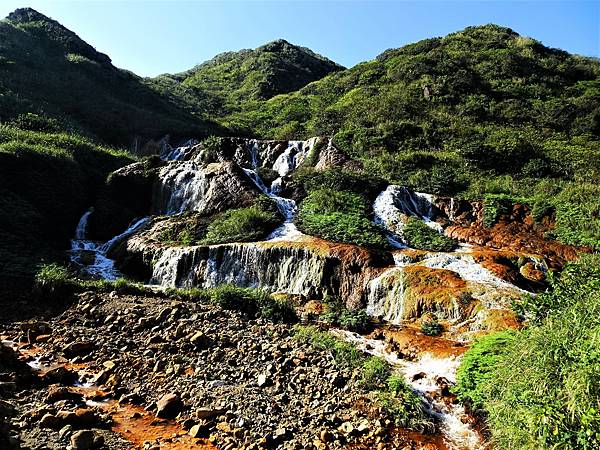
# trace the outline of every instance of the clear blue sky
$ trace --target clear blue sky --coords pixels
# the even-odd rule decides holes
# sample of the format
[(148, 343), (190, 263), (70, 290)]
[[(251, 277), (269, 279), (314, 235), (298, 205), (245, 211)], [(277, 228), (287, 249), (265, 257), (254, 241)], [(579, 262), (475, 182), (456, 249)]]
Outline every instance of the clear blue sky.
[(244, 2), (224, 1), (102, 1), (0, 0), (0, 14), (2, 18), (18, 7), (30, 6), (62, 23), (100, 51), (109, 55), (117, 66), (131, 70), (140, 75), (153, 76), (161, 73), (183, 71), (224, 51), (255, 47), (278, 38), (283, 38), (295, 44), (306, 46), (348, 67), (362, 61), (372, 59), (387, 48), (393, 48), (425, 38), (444, 35), (471, 25), (494, 23), (510, 27), (522, 34), (538, 39), (546, 45), (589, 56), (600, 56), (600, 1), (481, 1), (475, 2), (453, 1), (290, 1)]

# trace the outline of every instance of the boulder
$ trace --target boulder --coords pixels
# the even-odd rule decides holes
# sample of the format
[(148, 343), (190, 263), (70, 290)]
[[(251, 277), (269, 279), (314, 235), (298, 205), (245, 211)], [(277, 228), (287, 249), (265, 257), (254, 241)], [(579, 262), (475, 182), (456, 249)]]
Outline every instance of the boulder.
[(157, 403), (157, 417), (167, 419), (173, 419), (182, 411), (184, 407), (184, 403), (178, 395), (174, 393), (170, 393), (164, 395)]

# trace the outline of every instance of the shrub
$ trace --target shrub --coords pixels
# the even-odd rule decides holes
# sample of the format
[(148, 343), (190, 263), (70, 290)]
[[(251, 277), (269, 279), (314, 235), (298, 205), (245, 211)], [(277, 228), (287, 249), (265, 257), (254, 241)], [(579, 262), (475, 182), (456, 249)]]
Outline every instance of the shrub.
[(341, 340), (326, 332), (319, 331), (316, 327), (310, 326), (296, 326), (294, 329), (294, 336), (298, 341), (321, 350), (328, 350), (331, 354), (339, 368), (352, 370), (361, 367), (365, 359), (364, 355), (353, 345)]
[(322, 320), (334, 326), (338, 326), (355, 332), (365, 332), (368, 328), (371, 320), (364, 309), (348, 310), (345, 305), (338, 297), (330, 297), (328, 296), (323, 300), (327, 307), (326, 312), (321, 315)]
[(463, 357), (461, 364), (457, 372), (457, 383), (454, 391), (461, 402), (466, 402), (474, 409), (478, 409), (484, 407), (485, 392), (482, 392), (485, 382), (490, 380), (496, 365), (499, 362), (513, 340), (515, 336), (513, 332), (507, 331), (485, 336), (476, 341)]
[(428, 226), (421, 220), (413, 217), (409, 217), (402, 231), (405, 239), (407, 243), (410, 247), (422, 250), (437, 251), (451, 251), (456, 245), (456, 241), (439, 233), (438, 231), (433, 229)]
[(539, 313), (534, 311), (535, 325), (524, 331), (518, 332), (504, 344), (501, 339), (491, 337), (467, 352), (459, 370), (459, 395), (483, 407), (487, 411), (489, 428), (494, 442), (500, 448), (512, 449), (533, 448), (595, 449), (600, 447), (600, 336), (600, 300), (598, 260), (595, 255), (570, 266), (553, 285), (553, 290), (539, 296), (543, 306)]
[(222, 285), (208, 291), (208, 297), (212, 303), (224, 309), (239, 311), (252, 317), (262, 317), (277, 322), (293, 322), (297, 320), (297, 316), (293, 307), (289, 301), (273, 299), (270, 294), (263, 290), (248, 288), (242, 288), (230, 285)]
[(55, 289), (62, 288), (71, 284), (72, 282), (72, 276), (66, 268), (60, 265), (53, 263), (48, 264), (41, 265), (35, 276), (35, 281), (38, 286), (45, 290), (54, 291)]
[(311, 192), (323, 189), (329, 189), (335, 191), (353, 192), (370, 200), (374, 199), (386, 186), (387, 182), (381, 178), (370, 175), (366, 173), (358, 173), (347, 171), (337, 167), (333, 167), (326, 170), (300, 170), (296, 176), (297, 181), (299, 181), (307, 192)]
[(336, 191), (328, 189), (322, 189), (311, 192), (302, 202), (296, 221), (298, 228), (305, 233), (318, 236), (328, 240), (372, 247), (381, 247), (387, 245), (381, 229), (374, 224), (367, 215), (367, 206), (364, 199), (360, 195), (345, 191)]
[(443, 326), (435, 320), (427, 320), (422, 323), (421, 328), (422, 333), (429, 336), (439, 336), (444, 330)]
[(391, 374), (391, 372), (388, 364), (380, 358), (376, 357), (370, 357), (363, 362), (362, 373), (362, 382), (366, 389), (371, 390), (380, 389), (385, 387), (387, 381)]
[(387, 391), (379, 392), (379, 401), (383, 409), (389, 414), (391, 418), (397, 426), (422, 430), (433, 427), (431, 420), (428, 416), (422, 400), (417, 396), (403, 378), (393, 375), (387, 379)]
[(512, 208), (513, 202), (512, 197), (500, 194), (499, 195), (489, 194), (484, 197), (484, 216), (483, 221), (485, 227), (492, 227), (496, 222), (500, 216), (508, 214)]
[[(256, 241), (266, 238), (275, 228), (281, 224), (281, 215), (271, 210), (265, 210), (263, 204), (259, 203), (247, 208), (231, 209), (217, 216), (208, 227), (205, 237), (202, 242), (206, 244), (217, 244), (231, 242), (239, 242)], [(272, 203), (269, 199), (268, 203)]]

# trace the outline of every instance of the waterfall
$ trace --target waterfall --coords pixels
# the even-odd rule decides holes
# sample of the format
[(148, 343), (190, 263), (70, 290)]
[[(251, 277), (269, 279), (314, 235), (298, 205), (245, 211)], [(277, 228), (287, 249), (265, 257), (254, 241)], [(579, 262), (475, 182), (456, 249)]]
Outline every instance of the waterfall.
[(283, 177), (287, 175), (294, 170), (312, 153), (317, 138), (312, 138), (307, 141), (289, 141), (286, 149), (279, 156), (272, 167), (280, 176), (272, 182), (271, 187), (267, 188), (260, 176), (258, 170), (260, 166), (258, 142), (255, 141), (249, 148), (251, 167), (247, 168), (243, 167), (244, 171), (262, 192), (276, 202), (279, 210), (284, 217), (284, 223), (267, 237), (267, 240), (293, 240), (303, 235), (292, 222), (297, 210), (297, 206), (294, 200), (282, 197), (277, 194), (282, 190)]
[(80, 219), (76, 228), (75, 235), (75, 240), (84, 240), (86, 236), (87, 226), (87, 224), (89, 217), (93, 211), (93, 208), (91, 208), (85, 212)]
[(251, 243), (243, 244), (227, 244), (204, 247), (175, 247), (164, 249), (153, 267), (152, 283), (174, 287), (196, 287), (211, 288), (223, 284), (231, 284), (242, 287), (250, 287), (266, 289), (272, 291), (306, 296), (321, 295), (329, 283), (324, 279), (328, 259), (302, 247), (267, 246)]
[(278, 157), (273, 166), (272, 169), (278, 173), (280, 177), (286, 176), (293, 171), (310, 156), (311, 156), (318, 138), (312, 138), (306, 141), (289, 141), (287, 147), (283, 153)]
[(122, 276), (116, 268), (114, 260), (107, 257), (107, 253), (114, 245), (132, 234), (148, 222), (149, 218), (140, 219), (130, 226), (127, 230), (103, 244), (98, 242), (85, 239), (87, 223), (89, 216), (93, 212), (93, 208), (91, 208), (83, 214), (76, 228), (74, 238), (71, 242), (70, 258), (72, 263), (79, 267), (82, 272), (95, 277), (108, 280), (114, 280)]
[(384, 271), (383, 273), (369, 282), (367, 290), (367, 307), (366, 311), (369, 316), (381, 318), (392, 324), (400, 324), (404, 318), (405, 290), (403, 267), (394, 267)]
[(161, 212), (168, 214), (174, 214), (181, 213), (185, 211), (192, 211), (200, 209), (207, 186), (205, 174), (200, 164), (194, 161), (185, 161), (181, 162), (172, 162), (160, 169), (159, 174), (161, 182), (160, 204), (158, 208)]
[(403, 375), (406, 382), (423, 401), (429, 415), (438, 421), (448, 448), (454, 450), (482, 450), (486, 448), (479, 433), (466, 422), (461, 419), (465, 416), (464, 406), (444, 401), (439, 381), (447, 382), (451, 385), (456, 384), (456, 372), (460, 363), (460, 356), (437, 357), (429, 353), (422, 354), (418, 359), (410, 361), (399, 358), (397, 354), (386, 349), (386, 343), (381, 340), (369, 339), (358, 334), (344, 330), (332, 330), (333, 334), (354, 345), (363, 352), (382, 358)]
[(174, 148), (167, 144), (164, 150), (160, 155), (160, 159), (167, 161), (181, 161), (187, 158), (188, 154), (194, 145), (195, 146), (200, 142), (194, 139), (190, 139), (182, 146)]
[(432, 220), (433, 212), (433, 196), (425, 193), (413, 192), (402, 186), (394, 185), (389, 185), (385, 190), (378, 195), (373, 205), (375, 223), (381, 226), (390, 233), (389, 240), (392, 245), (398, 248), (406, 248), (402, 232), (404, 225), (406, 216), (410, 216), (418, 218), (424, 221), (426, 225), (439, 232), (443, 232), (441, 225)]

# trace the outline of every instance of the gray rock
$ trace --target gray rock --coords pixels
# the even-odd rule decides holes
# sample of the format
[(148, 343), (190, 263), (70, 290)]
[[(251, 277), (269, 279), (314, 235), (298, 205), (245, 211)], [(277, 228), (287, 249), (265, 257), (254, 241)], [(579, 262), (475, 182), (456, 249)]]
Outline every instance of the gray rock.
[(89, 450), (95, 448), (96, 438), (95, 433), (91, 430), (81, 430), (74, 433), (71, 437), (71, 446), (76, 450)]
[(157, 402), (157, 417), (167, 419), (173, 419), (183, 410), (184, 406), (183, 402), (179, 396), (179, 395), (172, 393), (166, 394)]

